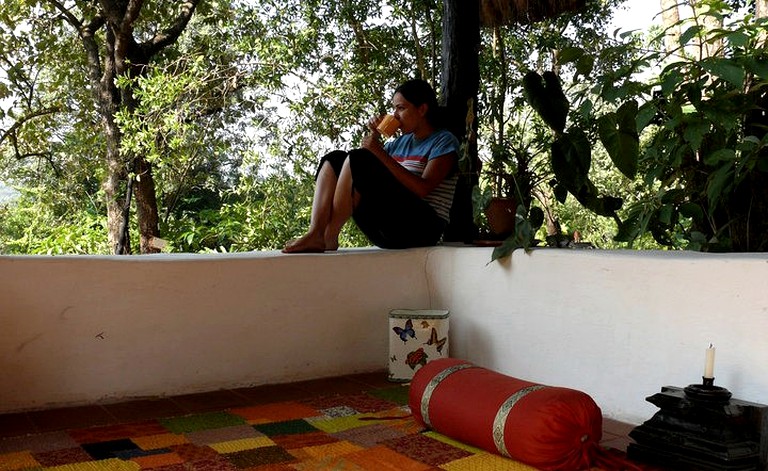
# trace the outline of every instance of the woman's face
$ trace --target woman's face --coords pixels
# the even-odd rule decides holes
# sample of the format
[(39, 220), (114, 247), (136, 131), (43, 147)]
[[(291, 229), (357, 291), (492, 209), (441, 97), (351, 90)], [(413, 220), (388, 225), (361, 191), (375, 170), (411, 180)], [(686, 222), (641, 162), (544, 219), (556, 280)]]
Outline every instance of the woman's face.
[(416, 132), (428, 123), (425, 117), (428, 110), (428, 104), (423, 104), (417, 107), (410, 102), (400, 93), (396, 93), (393, 97), (392, 102), (394, 109), (393, 115), (400, 121), (401, 125), (400, 129), (404, 134)]

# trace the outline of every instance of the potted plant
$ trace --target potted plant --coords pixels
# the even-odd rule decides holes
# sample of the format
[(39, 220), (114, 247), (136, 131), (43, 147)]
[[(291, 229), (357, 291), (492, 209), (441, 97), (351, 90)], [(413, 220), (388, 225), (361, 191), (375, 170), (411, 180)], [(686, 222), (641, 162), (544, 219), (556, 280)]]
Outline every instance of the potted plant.
[(518, 247), (528, 248), (537, 244), (536, 233), (544, 221), (544, 210), (532, 203), (537, 199), (538, 187), (544, 184), (550, 173), (545, 167), (545, 147), (539, 137), (530, 133), (531, 127), (527, 126), (524, 119), (508, 129), (510, 138), (503, 140), (503, 144), (494, 143), (490, 156), (483, 166), (481, 184), (474, 188), (473, 199), (476, 225), (486, 228), (483, 234), (483, 244), (497, 246), (492, 259), (505, 257)]
[(529, 169), (532, 157), (528, 150), (509, 146), (495, 145), (490, 158), (482, 172), (484, 185), (475, 187), (474, 197), (476, 222), (487, 227), (487, 237), (492, 240), (504, 240), (513, 234), (519, 205), (524, 208), (526, 215), (533, 199), (532, 192), (536, 175)]
[(486, 227), (485, 239), (494, 240), (502, 240), (510, 235), (514, 230), (516, 207), (516, 199), (513, 189), (515, 185), (515, 177), (508, 168), (507, 162), (511, 161), (511, 157), (506, 149), (497, 147), (493, 152), (490, 160), (482, 171), (485, 185), (475, 187), (473, 198), (475, 213), (475, 222), (481, 227)]

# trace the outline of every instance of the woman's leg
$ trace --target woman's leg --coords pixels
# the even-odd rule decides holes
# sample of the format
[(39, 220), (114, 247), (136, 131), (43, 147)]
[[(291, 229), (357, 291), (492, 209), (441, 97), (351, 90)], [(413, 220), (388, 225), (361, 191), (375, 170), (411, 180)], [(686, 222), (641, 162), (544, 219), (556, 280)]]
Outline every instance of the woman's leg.
[(373, 156), (367, 150), (355, 150), (350, 152), (347, 161), (354, 175), (354, 186), (358, 195), (354, 206), (353, 217), (357, 225), (372, 243), (380, 247), (393, 249), (434, 245), (439, 241), (446, 224), (435, 212), (428, 203), (407, 189)]
[(288, 242), (282, 251), (286, 253), (311, 252), (322, 252), (326, 250), (325, 233), (333, 211), (333, 203), (338, 179), (329, 161), (323, 161), (317, 175), (309, 230), (304, 236)]
[(314, 252), (322, 252), (326, 250), (335, 250), (339, 247), (338, 236), (345, 222), (351, 217), (354, 201), (354, 193), (352, 189), (352, 178), (346, 153), (336, 151), (325, 156), (316, 175), (316, 185), (309, 228), (307, 233), (303, 236), (287, 243), (283, 250), (284, 253)]
[(338, 239), (341, 230), (346, 222), (351, 218), (354, 208), (359, 200), (359, 196), (353, 187), (353, 181), (349, 159), (346, 159), (339, 175), (334, 194), (331, 215), (325, 230), (324, 239), (326, 250), (336, 250), (339, 244)]

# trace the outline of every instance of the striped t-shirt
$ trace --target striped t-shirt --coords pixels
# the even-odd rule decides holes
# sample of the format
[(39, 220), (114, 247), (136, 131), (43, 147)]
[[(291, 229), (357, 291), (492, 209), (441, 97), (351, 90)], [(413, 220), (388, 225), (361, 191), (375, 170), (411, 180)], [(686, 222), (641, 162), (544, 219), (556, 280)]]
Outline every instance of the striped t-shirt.
[[(388, 154), (409, 171), (421, 177), (429, 160), (451, 153), (458, 153), (459, 143), (455, 136), (447, 130), (439, 130), (422, 140), (416, 139), (411, 132), (386, 143), (384, 147)], [(449, 221), (450, 210), (458, 177), (456, 172), (454, 171), (429, 194), (424, 198), (442, 219)]]

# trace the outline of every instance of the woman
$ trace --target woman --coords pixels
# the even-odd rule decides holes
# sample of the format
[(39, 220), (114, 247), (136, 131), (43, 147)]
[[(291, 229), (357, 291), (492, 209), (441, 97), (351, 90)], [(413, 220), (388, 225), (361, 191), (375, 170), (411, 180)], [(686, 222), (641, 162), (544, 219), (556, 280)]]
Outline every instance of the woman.
[(368, 125), (370, 132), (363, 140), (361, 148), (350, 152), (336, 151), (323, 156), (316, 177), (316, 186), (309, 231), (302, 237), (289, 242), (283, 249), (284, 253), (319, 252), (338, 249), (338, 235), (345, 223), (351, 216), (365, 235), (376, 245), (383, 248), (403, 248), (434, 245), (439, 242), (447, 225), (457, 179), (456, 172), (459, 144), (456, 138), (448, 131), (440, 128), (437, 121), (438, 107), (434, 89), (424, 80), (411, 80), (398, 87), (392, 99), (395, 117), (400, 123), (401, 136), (384, 144), (377, 127), (383, 117), (370, 118)]

